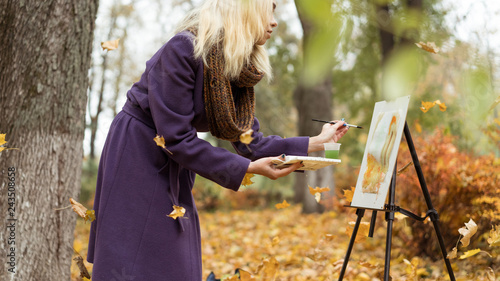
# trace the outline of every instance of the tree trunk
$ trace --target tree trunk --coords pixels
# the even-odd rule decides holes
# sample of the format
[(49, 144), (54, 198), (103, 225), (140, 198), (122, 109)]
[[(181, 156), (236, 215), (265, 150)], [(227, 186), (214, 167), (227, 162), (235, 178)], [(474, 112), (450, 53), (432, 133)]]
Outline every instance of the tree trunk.
[(76, 0), (49, 0), (43, 1), (28, 0), (24, 1), (0, 1), (0, 37), (2, 41), (0, 47), (0, 133), (6, 134), (7, 147), (15, 147), (20, 149), (0, 151), (0, 191), (0, 216), (4, 230), (0, 232), (0, 254), (2, 262), (0, 269), (0, 280), (69, 280), (73, 251), (73, 233), (77, 216), (69, 209), (57, 211), (53, 209), (70, 205), (69, 197), (78, 197), (83, 149), (84, 118), (94, 23), (99, 0), (82, 1)]
[[(331, 120), (332, 102), (332, 84), (330, 72), (323, 77), (327, 77), (314, 85), (310, 85), (301, 78), (294, 93), (294, 100), (298, 113), (298, 135), (303, 136), (314, 136), (320, 133), (323, 124), (311, 121), (314, 119)], [(334, 185), (332, 167), (310, 172), (297, 173), (294, 189), (294, 201), (297, 203), (302, 203), (302, 211), (305, 213), (322, 212), (324, 208), (314, 200), (314, 196), (309, 193), (308, 186), (314, 187), (324, 187), (329, 186), (333, 191)], [(299, 17), (303, 30), (303, 53), (307, 53), (305, 42), (310, 39), (315, 27), (313, 23), (304, 15), (302, 1), (295, 1)], [(323, 156), (322, 152), (310, 153), (310, 156)]]

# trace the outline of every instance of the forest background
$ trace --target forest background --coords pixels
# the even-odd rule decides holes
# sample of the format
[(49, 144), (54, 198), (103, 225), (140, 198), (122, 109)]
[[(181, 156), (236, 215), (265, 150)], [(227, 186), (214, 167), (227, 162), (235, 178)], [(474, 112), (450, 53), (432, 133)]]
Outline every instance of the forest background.
[[(213, 271), (218, 278), (231, 279), (237, 267), (264, 278), (267, 273), (277, 280), (336, 280), (346, 249), (355, 216), (353, 209), (343, 207), (349, 202), (348, 192), (356, 183), (375, 102), (411, 95), (407, 121), (413, 136), (435, 207), (439, 212), (447, 250), (458, 249), (458, 257), (451, 260), (458, 280), (500, 280), (499, 236), (500, 208), (500, 145), (499, 90), (500, 36), (498, 32), (500, 7), (495, 1), (382, 0), (364, 1), (281, 0), (275, 13), (279, 24), (267, 44), (276, 77), (270, 84), (260, 83), (257, 87), (257, 114), (264, 133), (286, 137), (318, 134), (322, 125), (312, 123), (311, 118), (330, 120), (344, 118), (350, 123), (364, 126), (366, 130), (351, 130), (342, 140), (341, 165), (315, 172), (292, 176), (273, 181), (257, 176), (236, 194), (200, 177), (196, 180), (194, 191), (202, 222), (204, 279)], [(142, 73), (146, 60), (173, 35), (175, 25), (199, 0), (101, 0), (97, 12), (89, 75), (80, 193), (70, 194), (91, 210), (99, 155), (111, 121), (124, 103), (126, 92)], [(431, 224), (398, 217), (395, 226), (391, 276), (395, 280), (449, 280)], [(363, 229), (350, 262), (345, 280), (382, 280), (385, 233), (385, 221), (380, 217), (377, 222), (375, 238), (366, 239)], [(412, 167), (398, 174), (397, 203), (420, 215), (427, 210)], [(74, 256), (85, 256), (89, 225), (79, 218), (74, 235)], [(401, 168), (412, 161), (403, 140), (397, 166)], [(307, 187), (330, 187), (318, 203)], [(71, 279), (81, 280), (80, 269), (73, 260), (71, 267)], [(116, 40), (120, 42), (115, 50), (104, 50), (100, 43)], [(232, 148), (206, 134), (199, 134), (214, 145)], [(476, 228), (459, 232), (471, 219), (477, 224)], [(441, 102), (446, 107), (432, 107), (421, 102)], [(275, 204), (290, 201), (291, 207), (278, 209)], [(69, 262), (57, 263), (62, 272)], [(472, 238), (469, 246), (464, 243), (464, 237)], [(42, 265), (36, 264), (29, 270), (34, 272)], [(91, 264), (83, 263), (90, 272)]]

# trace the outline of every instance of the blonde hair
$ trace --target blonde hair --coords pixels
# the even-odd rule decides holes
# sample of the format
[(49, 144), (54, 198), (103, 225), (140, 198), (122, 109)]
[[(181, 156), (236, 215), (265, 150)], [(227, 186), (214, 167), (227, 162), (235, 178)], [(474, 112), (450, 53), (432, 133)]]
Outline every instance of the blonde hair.
[(195, 58), (202, 58), (206, 66), (207, 64), (207, 57), (211, 48), (218, 45), (220, 41), (223, 45), (224, 61), (224, 76), (231, 80), (238, 79), (243, 67), (252, 62), (259, 71), (263, 72), (268, 79), (272, 79), (272, 69), (270, 65), (268, 54), (263, 46), (255, 43), (266, 35), (266, 29), (272, 17), (273, 9), (272, 4), (272, 0), (205, 0), (202, 5), (191, 12), (179, 25), (176, 32), (193, 29), (197, 31), (197, 35), (194, 44), (194, 54)]

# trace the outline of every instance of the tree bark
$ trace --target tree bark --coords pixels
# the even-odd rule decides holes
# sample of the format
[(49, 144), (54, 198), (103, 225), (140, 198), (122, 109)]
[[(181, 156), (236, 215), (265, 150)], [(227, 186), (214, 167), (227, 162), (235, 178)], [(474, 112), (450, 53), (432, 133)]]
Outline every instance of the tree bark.
[[(316, 122), (312, 122), (313, 117), (314, 119), (332, 120), (332, 81), (331, 76), (328, 72), (324, 79), (314, 85), (310, 85), (303, 80), (305, 79), (300, 79), (297, 87), (294, 93), (294, 100), (298, 113), (298, 134), (301, 136), (314, 136), (320, 133), (323, 124)], [(302, 203), (302, 212), (307, 213), (321, 212), (324, 208), (314, 200), (314, 196), (309, 193), (308, 186), (314, 187), (324, 187), (329, 186), (333, 191), (334, 185), (332, 168), (324, 168), (313, 172), (297, 173), (294, 189), (294, 201), (297, 203)], [(314, 24), (304, 16), (301, 1), (295, 1), (303, 32), (303, 53), (307, 53), (305, 42), (311, 38), (311, 35), (314, 30)], [(310, 156), (323, 156), (322, 152), (310, 153)]]
[[(83, 141), (86, 95), (94, 26), (98, 4), (98, 0), (81, 1), (77, 0), (49, 0), (44, 1), (28, 0), (24, 1), (0, 1), (0, 8), (0, 92), (0, 133), (6, 134), (7, 146), (20, 149), (0, 151), (0, 217), (3, 229), (0, 233), (0, 254), (2, 262), (0, 269), (0, 280), (69, 280), (73, 251), (73, 233), (77, 216), (69, 209), (57, 211), (53, 209), (69, 206), (69, 197), (78, 198), (80, 187), (81, 164), (83, 156)], [(12, 226), (5, 231), (5, 225)]]

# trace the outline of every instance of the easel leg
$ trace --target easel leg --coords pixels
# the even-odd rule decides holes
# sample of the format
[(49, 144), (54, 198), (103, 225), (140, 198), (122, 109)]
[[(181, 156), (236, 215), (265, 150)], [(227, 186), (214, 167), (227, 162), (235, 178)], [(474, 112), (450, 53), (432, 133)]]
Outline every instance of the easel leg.
[(395, 186), (396, 182), (397, 168), (395, 164), (390, 186), (389, 195), (389, 202), (388, 206), (389, 211), (385, 213), (386, 217), (387, 224), (386, 247), (385, 259), (384, 276), (384, 281), (389, 281), (390, 271), (391, 250), (392, 244), (392, 234), (393, 224), (395, 216), (394, 212), (395, 204)]
[(371, 219), (369, 232), (368, 237), (373, 238), (374, 232), (376, 221), (377, 211), (373, 210), (372, 213), (372, 215)]
[(343, 266), (338, 280), (340, 281), (343, 280), (344, 275), (347, 268), (348, 261), (350, 257), (351, 252), (354, 245), (355, 240), (361, 221), (362, 217), (364, 216), (365, 210), (366, 209), (357, 209), (356, 214), (358, 215), (356, 223), (353, 230), (346, 255), (344, 259)]
[[(425, 180), (413, 142), (411, 136), (407, 123), (405, 123), (404, 132), (405, 136), (411, 155), (414, 165), (419, 181), (428, 209), (429, 210), (434, 210), (431, 200), (430, 194), (427, 187)], [(429, 214), (434, 227), (442, 253), (448, 272), (451, 281), (455, 281), (454, 273), (449, 260), (447, 257), (447, 252), (445, 247), (443, 238), (438, 224), (439, 218), (437, 212)]]

